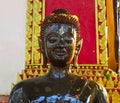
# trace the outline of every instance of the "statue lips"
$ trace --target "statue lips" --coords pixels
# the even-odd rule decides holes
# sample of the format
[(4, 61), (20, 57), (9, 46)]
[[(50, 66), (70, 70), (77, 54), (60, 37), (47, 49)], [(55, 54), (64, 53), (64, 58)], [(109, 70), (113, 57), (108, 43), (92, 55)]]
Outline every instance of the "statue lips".
[(55, 54), (58, 56), (64, 56), (68, 53), (67, 52), (65, 48), (60, 48), (62, 49), (57, 49), (55, 50)]

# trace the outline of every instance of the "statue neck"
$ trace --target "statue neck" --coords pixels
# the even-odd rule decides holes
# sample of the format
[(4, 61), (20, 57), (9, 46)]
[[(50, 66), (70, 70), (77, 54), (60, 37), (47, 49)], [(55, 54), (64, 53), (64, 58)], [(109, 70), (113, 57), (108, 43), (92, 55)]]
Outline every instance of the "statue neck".
[(52, 65), (50, 66), (50, 70), (48, 74), (50, 77), (51, 78), (56, 79), (60, 79), (64, 78), (68, 76), (70, 72), (69, 70), (69, 66), (68, 65), (64, 67), (56, 67)]

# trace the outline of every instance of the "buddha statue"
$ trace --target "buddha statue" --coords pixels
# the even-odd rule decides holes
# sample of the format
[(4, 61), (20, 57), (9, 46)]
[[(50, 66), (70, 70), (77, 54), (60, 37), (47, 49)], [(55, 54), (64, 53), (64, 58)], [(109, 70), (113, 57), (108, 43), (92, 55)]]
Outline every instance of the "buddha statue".
[(67, 10), (63, 9), (55, 9), (50, 15), (45, 18), (42, 24), (41, 29), (41, 36), (38, 41), (39, 41), (40, 48), (42, 53), (43, 53), (43, 68), (45, 68), (47, 64), (47, 61), (49, 61), (50, 65), (49, 71), (46, 75), (39, 77), (24, 80), (16, 84), (12, 90), (10, 95), (9, 102), (10, 103), (108, 103), (108, 100), (106, 91), (104, 87), (93, 81), (90, 81), (86, 79), (79, 76), (73, 75), (70, 70), (70, 65), (72, 61), (75, 68), (77, 68), (77, 63), (78, 55), (80, 51), (82, 43), (82, 39), (80, 37), (80, 25), (77, 16), (73, 15), (70, 14)]

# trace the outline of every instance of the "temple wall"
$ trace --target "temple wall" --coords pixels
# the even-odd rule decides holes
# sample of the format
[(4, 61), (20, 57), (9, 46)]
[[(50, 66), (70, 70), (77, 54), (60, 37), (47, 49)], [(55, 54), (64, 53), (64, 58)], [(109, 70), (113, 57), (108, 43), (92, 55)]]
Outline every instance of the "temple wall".
[(25, 32), (26, 14), (26, 0), (2, 0), (0, 4), (0, 95), (5, 94), (9, 94), (11, 89), (11, 83), (15, 83), (16, 81), (18, 72), (21, 72), (22, 69), (24, 69), (24, 65), (25, 43)]

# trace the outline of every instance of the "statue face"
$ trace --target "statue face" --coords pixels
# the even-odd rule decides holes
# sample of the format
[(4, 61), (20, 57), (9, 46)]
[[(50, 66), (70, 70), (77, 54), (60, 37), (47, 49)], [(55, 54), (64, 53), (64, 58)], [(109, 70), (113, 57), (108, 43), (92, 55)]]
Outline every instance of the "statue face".
[(73, 25), (61, 24), (52, 24), (46, 27), (48, 28), (45, 29), (44, 36), (44, 43), (45, 49), (44, 47), (46, 55), (51, 64), (55, 65), (53, 66), (57, 66), (61, 67), (65, 66), (71, 62), (73, 58), (75, 50), (76, 44), (76, 31)]

